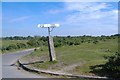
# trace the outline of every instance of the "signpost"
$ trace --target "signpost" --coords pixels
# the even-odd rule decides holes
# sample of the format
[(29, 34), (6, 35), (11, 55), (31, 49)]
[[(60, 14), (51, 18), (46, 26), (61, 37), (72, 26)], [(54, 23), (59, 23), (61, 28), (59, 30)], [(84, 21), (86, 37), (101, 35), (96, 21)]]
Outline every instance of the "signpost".
[(56, 56), (55, 52), (53, 39), (51, 35), (51, 30), (52, 32), (53, 28), (61, 26), (58, 24), (38, 24), (38, 27), (47, 28), (48, 28), (48, 45), (49, 51), (50, 61), (56, 61)]

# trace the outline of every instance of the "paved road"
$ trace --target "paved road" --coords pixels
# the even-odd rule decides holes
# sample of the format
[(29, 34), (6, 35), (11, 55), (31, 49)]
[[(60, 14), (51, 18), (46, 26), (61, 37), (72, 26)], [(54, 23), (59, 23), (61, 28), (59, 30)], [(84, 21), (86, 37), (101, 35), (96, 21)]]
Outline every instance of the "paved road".
[(25, 55), (30, 54), (33, 50), (30, 49), (30, 50), (21, 51), (19, 52), (6, 54), (2, 55), (2, 78), (43, 78), (45, 77), (35, 74), (33, 74), (23, 70), (18, 70), (17, 67), (13, 66), (9, 66), (14, 63), (21, 57)]

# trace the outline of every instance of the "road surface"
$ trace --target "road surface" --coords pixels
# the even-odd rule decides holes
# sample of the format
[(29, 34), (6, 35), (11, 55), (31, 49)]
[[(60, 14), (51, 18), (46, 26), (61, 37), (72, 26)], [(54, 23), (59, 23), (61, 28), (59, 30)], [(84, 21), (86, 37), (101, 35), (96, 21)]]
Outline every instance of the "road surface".
[(45, 77), (35, 74), (33, 74), (23, 70), (17, 70), (19, 69), (15, 66), (10, 66), (10, 65), (15, 63), (19, 58), (25, 55), (29, 54), (34, 50), (30, 49), (28, 50), (22, 51), (13, 53), (5, 54), (2, 55), (2, 78), (45, 78)]

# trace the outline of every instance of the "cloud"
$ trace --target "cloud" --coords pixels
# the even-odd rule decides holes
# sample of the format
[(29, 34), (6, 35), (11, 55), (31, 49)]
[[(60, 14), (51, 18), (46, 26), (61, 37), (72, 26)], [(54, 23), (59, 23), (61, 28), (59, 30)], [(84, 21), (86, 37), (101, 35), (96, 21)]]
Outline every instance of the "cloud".
[(85, 13), (98, 11), (109, 8), (113, 7), (112, 6), (106, 3), (101, 2), (103, 3), (93, 2), (76, 2), (70, 3), (68, 2), (64, 5), (66, 5), (67, 10), (71, 10), (84, 12)]
[(21, 17), (15, 18), (10, 20), (10, 23), (23, 21), (28, 19), (32, 16), (23, 16)]
[(119, 0), (64, 0), (62, 1), (69, 2), (119, 2)]
[(63, 10), (49, 10), (47, 13), (51, 14), (55, 14), (60, 13), (65, 11)]
[[(107, 19), (107, 21), (117, 20), (117, 18), (118, 10), (109, 9), (112, 7), (108, 4), (106, 3), (67, 3), (66, 6), (67, 10), (74, 11), (74, 13), (73, 14), (69, 14), (66, 18), (66, 20), (68, 23), (72, 21), (72, 22), (76, 22), (80, 24), (79, 22), (81, 21), (84, 22), (84, 21), (87, 22), (96, 21), (100, 21), (105, 22), (104, 19)], [(113, 21), (112, 23), (114, 23)]]
[(83, 33), (84, 34), (90, 34), (94, 35), (99, 34), (99, 35), (104, 34), (109, 35), (107, 34), (112, 34), (117, 33), (118, 29), (118, 11), (117, 9), (113, 9), (112, 5), (108, 3), (104, 3), (102, 2), (98, 3), (94, 2), (90, 2), (88, 3), (84, 2), (80, 3), (82, 2), (77, 3), (72, 2), (70, 2), (65, 3), (66, 7), (65, 5), (66, 11), (69, 11), (69, 14), (64, 18), (66, 18), (65, 21), (59, 22), (64, 25), (66, 26), (64, 27), (70, 28), (68, 29), (72, 28), (72, 31), (70, 32), (74, 31), (79, 34), (80, 34), (79, 32)]

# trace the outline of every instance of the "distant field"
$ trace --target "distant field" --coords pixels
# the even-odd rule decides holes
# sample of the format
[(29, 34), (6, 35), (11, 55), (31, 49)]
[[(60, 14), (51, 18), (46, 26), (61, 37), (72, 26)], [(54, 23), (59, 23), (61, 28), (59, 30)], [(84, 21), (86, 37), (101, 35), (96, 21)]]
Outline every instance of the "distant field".
[(43, 63), (38, 63), (32, 64), (30, 65), (40, 69), (50, 70), (57, 71), (65, 72), (67, 73), (78, 74), (95, 75), (91, 73), (90, 72), (90, 66), (93, 66), (97, 64), (101, 64), (106, 62), (106, 60), (102, 57), (105, 56), (106, 56), (114, 54), (118, 51), (118, 42), (117, 38), (115, 39), (111, 39), (104, 41), (100, 41), (96, 44), (92, 43), (83, 43), (79, 45), (64, 46), (56, 48), (54, 49), (56, 50), (57, 62), (49, 62), (49, 56), (47, 47), (42, 47), (36, 51), (32, 53), (31, 54), (24, 57), (23, 59), (30, 62), (41, 61), (47, 61)]
[(28, 41), (26, 40), (2, 40), (2, 46), (7, 46), (12, 44), (21, 43), (26, 43)]
[[(25, 45), (28, 40), (1, 40), (0, 45), (1, 45), (0, 48), (5, 47), (9, 47), (7, 46), (14, 44), (12, 45), (16, 45), (18, 43), (25, 43)], [(16, 50), (4, 51), (6, 53), (7, 52), (11, 52), (16, 51), (21, 49), (14, 49)]]
[[(0, 48), (2, 48), (2, 40), (0, 38)], [(0, 49), (0, 55), (2, 53)]]
[(0, 48), (2, 45), (2, 40), (0, 38)]

